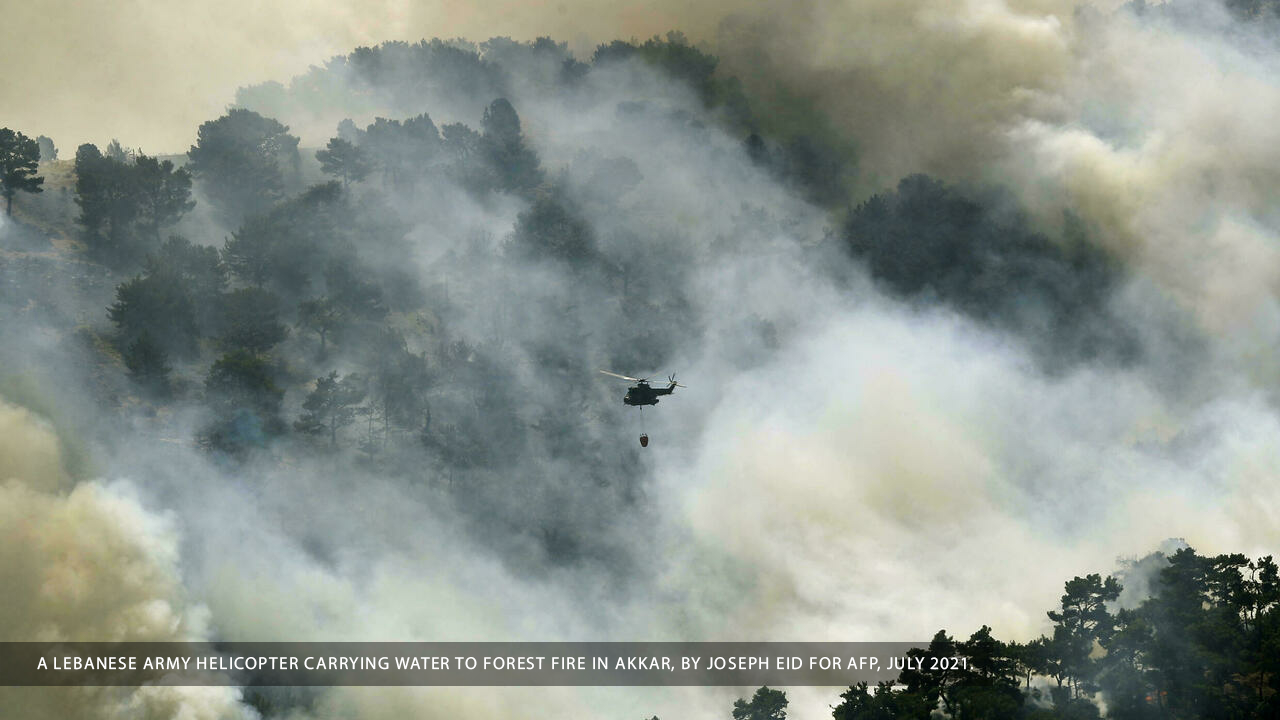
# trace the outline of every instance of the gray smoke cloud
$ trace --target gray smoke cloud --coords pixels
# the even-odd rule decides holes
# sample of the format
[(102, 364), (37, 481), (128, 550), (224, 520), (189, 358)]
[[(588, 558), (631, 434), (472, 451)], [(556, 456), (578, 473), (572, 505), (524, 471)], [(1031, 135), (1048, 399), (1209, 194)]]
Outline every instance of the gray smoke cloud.
[(1280, 96), (1274, 83), (1275, 47), (1264, 28), (1241, 26), (1215, 2), (1161, 3), (1139, 13), (1116, 4), (1061, 2), (921, 2), (828, 3), (774, 13), (767, 24), (744, 19), (723, 25), (717, 47), (753, 92), (787, 107), (785, 92), (805, 98), (823, 111), (821, 115), (856, 139), (862, 192), (876, 191), (908, 173), (924, 171), (949, 179), (1009, 185), (1045, 225), (1059, 223), (1063, 207), (1075, 210), (1096, 225), (1100, 242), (1129, 260), (1138, 274), (1158, 284), (1173, 302), (1194, 313), (1206, 331), (1229, 338), (1235, 354), (1254, 357), (1273, 342), (1274, 245), (1275, 132), (1266, 121)]
[[(116, 642), (200, 640), (206, 616), (201, 607), (189, 605), (179, 576), (177, 542), (171, 517), (145, 510), (131, 484), (90, 481), (70, 486), (58, 439), (48, 422), (21, 408), (0, 402), (0, 539), (6, 551), (0, 554), (0, 576), (5, 578), (0, 636), (9, 641), (95, 640)], [(8, 711), (25, 717), (144, 718), (249, 718), (258, 716), (240, 704), (236, 688), (4, 688), (0, 694)]]
[[(1065, 578), (1110, 569), (1177, 536), (1202, 552), (1275, 553), (1280, 494), (1269, 474), (1280, 454), (1274, 398), (1275, 286), (1275, 51), (1207, 6), (1191, 21), (1063, 2), (922, 2), (700, 6), (692, 18), (660, 3), (657, 16), (714, 44), (726, 72), (741, 76), (762, 125), (785, 136), (821, 124), (856, 155), (855, 200), (922, 170), (958, 183), (1005, 185), (1053, 237), (1066, 207), (1086, 219), (1093, 239), (1122, 260), (1124, 281), (1109, 306), (1140, 330), (1145, 352), (1134, 364), (1081, 363), (1046, 373), (1031, 339), (1003, 331), (936, 302), (907, 304), (885, 296), (859, 265), (824, 254), (823, 235), (836, 221), (760, 168), (690, 90), (638, 62), (596, 69), (578, 89), (543, 93), (546, 66), (509, 64), (507, 93), (533, 146), (610, 257), (632, 260), (636, 280), (681, 291), (687, 307), (622, 307), (607, 289), (565, 266), (530, 262), (500, 252), (530, 201), (510, 195), (475, 199), (446, 178), (430, 179), (386, 206), (408, 228), (403, 248), (362, 257), (381, 273), (406, 266), (422, 284), (449, 288), (449, 312), (399, 318), (414, 351), (435, 353), (426, 327), (442, 327), (500, 359), (502, 384), (530, 393), (530, 407), (562, 406), (601, 452), (636, 468), (637, 487), (599, 489), (583, 450), (536, 446), (519, 468), (460, 493), (429, 460), (413, 484), (345, 460), (221, 467), (191, 446), (199, 411), (181, 407), (156, 422), (98, 409), (99, 394), (131, 394), (117, 367), (96, 368), (80, 358), (50, 337), (79, 315), (101, 330), (104, 287), (62, 302), (10, 292), (5, 334), (4, 360), (28, 373), (48, 403), (90, 418), (78, 427), (107, 484), (66, 473), (51, 433), (23, 411), (6, 409), (1, 475), (14, 478), (0, 530), (8, 536), (24, 516), (83, 533), (3, 571), (5, 578), (57, 571), (61, 557), (88, 564), (112, 586), (122, 572), (141, 579), (128, 597), (92, 597), (58, 631), (83, 640), (106, 627), (251, 640), (531, 639), (903, 640), (991, 625), (1000, 638), (1029, 639), (1044, 630)], [(721, 716), (743, 690), (335, 689), (310, 696), (294, 717)], [(475, 127), (490, 97), (437, 94), (353, 99), (340, 82), (306, 106), (283, 86), (261, 108), (318, 146), (341, 120), (418, 114)], [(677, 372), (691, 386), (642, 416), (653, 447), (634, 453), (640, 417), (619, 407), (620, 385), (553, 374), (536, 340), (592, 369), (617, 359), (591, 339), (634, 324), (662, 353), (635, 352), (626, 374)], [(176, 717), (181, 703), (212, 702), (211, 718), (247, 712), (232, 694), (180, 698), (154, 717)], [(834, 693), (795, 691), (793, 718), (823, 718)], [(213, 245), (228, 231), (209, 217), (190, 219), (182, 231)], [(45, 270), (40, 258), (5, 250), (7, 268), (29, 280)], [(588, 540), (563, 559), (539, 527)], [(74, 397), (64, 381), (115, 387)], [(1204, 351), (1193, 352), (1166, 336), (1171, 324)], [(27, 601), (39, 593), (36, 580), (8, 585)], [(336, 370), (356, 370), (356, 358), (338, 355)], [(607, 22), (640, 22), (613, 7)]]

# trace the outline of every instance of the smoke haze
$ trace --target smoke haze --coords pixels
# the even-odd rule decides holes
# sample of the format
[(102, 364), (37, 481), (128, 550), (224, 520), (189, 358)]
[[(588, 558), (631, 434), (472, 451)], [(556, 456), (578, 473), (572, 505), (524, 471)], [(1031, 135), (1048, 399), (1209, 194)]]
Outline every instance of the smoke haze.
[[(434, 124), (481, 128), (495, 98), (508, 98), (545, 180), (521, 189), (475, 191), (476, 179), (436, 158), (404, 185), (376, 174), (325, 207), (354, 239), (350, 265), (384, 289), (390, 326), (430, 369), (435, 444), (368, 462), (354, 447), (326, 456), (283, 441), (241, 465), (201, 450), (194, 440), (210, 420), (201, 393), (211, 356), (172, 362), (189, 389), (167, 404), (143, 399), (107, 341), (112, 287), (140, 270), (104, 272), (58, 245), (22, 249), (30, 222), (0, 224), (4, 253), (0, 361), (0, 565), (3, 639), (452, 640), (915, 640), (990, 624), (998, 636), (1025, 641), (1045, 631), (1065, 577), (1109, 570), (1176, 537), (1202, 552), (1274, 553), (1280, 541), (1277, 273), (1280, 87), (1275, 43), (1210, 2), (1146, 8), (1066, 2), (621, 3), (308, 3), (109, 6), (50, 2), (7, 6), (0, 44), (10, 66), (29, 53), (40, 61), (0, 81), (6, 124), (53, 136), (65, 149), (118, 136), (129, 147), (177, 152), (195, 143), (196, 127), (234, 105), (276, 118), (303, 139), (295, 193), (323, 179), (312, 157), (349, 117), (359, 129), (428, 112)], [(1113, 328), (1136, 348), (1062, 352), (1053, 313), (1016, 291), (1025, 266), (1047, 277), (1086, 275), (1089, 265), (1018, 245), (965, 281), (1007, 295), (1031, 320), (1011, 322), (926, 277), (919, 292), (891, 288), (873, 264), (844, 252), (845, 216), (875, 196), (910, 208), (912, 173), (927, 173), (979, 203), (994, 236), (1038, 237), (1050, 248), (1069, 247), (1076, 231), (1115, 273), (1081, 285), (1086, 325)], [(340, 689), (296, 697), (287, 717), (720, 717), (744, 690)], [(588, 62), (597, 43), (675, 29), (720, 58), (716, 78), (739, 77), (751, 118), (707, 106), (698, 89), (637, 58), (597, 63), (575, 85), (561, 79), (566, 57)], [(72, 694), (14, 693), (30, 717), (60, 717), (79, 706), (109, 717), (256, 717), (237, 690), (216, 688)], [(333, 56), (390, 39), (504, 37), (568, 43), (541, 56), (525, 45), (455, 43), (478, 73), (421, 84), (409, 56), (386, 51), (378, 70)], [(289, 360), (283, 414), (292, 420), (324, 372), (367, 373), (381, 351), (372, 333), (338, 343), (325, 360), (297, 324), (278, 352)], [(748, 132), (762, 133), (776, 155), (797, 137), (816, 138), (842, 163), (831, 184), (840, 202), (822, 202), (743, 145)], [(617, 402), (625, 387), (592, 375), (602, 367), (632, 375), (678, 373), (690, 386), (641, 415)], [(197, 177), (197, 209), (176, 228), (199, 246), (216, 247), (245, 228), (222, 218)], [(793, 718), (827, 717), (830, 693), (794, 692)], [(580, 242), (568, 250), (538, 246), (544, 225)], [(311, 296), (273, 288), (292, 307)], [(654, 437), (646, 452), (633, 448), (639, 431)], [(310, 290), (338, 285), (315, 271)]]

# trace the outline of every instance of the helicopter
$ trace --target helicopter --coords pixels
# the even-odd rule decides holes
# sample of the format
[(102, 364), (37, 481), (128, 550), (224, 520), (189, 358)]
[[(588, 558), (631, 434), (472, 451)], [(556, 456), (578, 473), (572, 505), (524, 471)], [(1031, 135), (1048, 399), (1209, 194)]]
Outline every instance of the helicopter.
[[(650, 386), (648, 378), (636, 378), (600, 369), (600, 373), (620, 379), (637, 383), (628, 389), (623, 399), (624, 404), (641, 408), (647, 405), (656, 405), (659, 401), (658, 396), (671, 395), (676, 387), (687, 387), (677, 382), (674, 374), (668, 375), (668, 384), (666, 388), (654, 388)], [(647, 433), (641, 432), (640, 443), (642, 447), (647, 447), (648, 443)]]
[(623, 399), (624, 404), (634, 406), (655, 405), (659, 402), (658, 396), (671, 395), (676, 387), (687, 387), (676, 382), (674, 374), (668, 376), (668, 387), (655, 389), (650, 386), (648, 378), (637, 378), (623, 375), (603, 370), (599, 370), (603, 374), (636, 383), (637, 384), (629, 388)]

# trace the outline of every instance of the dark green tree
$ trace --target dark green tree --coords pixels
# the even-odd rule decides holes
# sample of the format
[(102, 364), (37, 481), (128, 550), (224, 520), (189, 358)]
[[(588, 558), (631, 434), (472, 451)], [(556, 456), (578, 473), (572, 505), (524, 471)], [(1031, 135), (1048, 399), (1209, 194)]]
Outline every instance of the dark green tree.
[(329, 340), (334, 334), (362, 323), (369, 323), (379, 320), (389, 312), (383, 301), (381, 288), (375, 283), (361, 279), (361, 271), (355, 258), (343, 260), (336, 259), (330, 262), (324, 273), (325, 295), (303, 301), (299, 304), (297, 326), (315, 333), (321, 342), (318, 351), (320, 359), (326, 356)]
[(360, 148), (368, 152), (377, 166), (381, 168), (385, 182), (391, 185), (403, 187), (424, 173), (435, 160), (440, 151), (441, 141), (439, 131), (428, 115), (422, 114), (402, 121), (378, 117), (366, 128)]
[(298, 432), (314, 435), (327, 433), (330, 447), (336, 447), (338, 431), (354, 422), (357, 414), (357, 406), (364, 398), (367, 392), (365, 379), (356, 374), (350, 374), (340, 378), (338, 372), (334, 371), (328, 375), (317, 378), (315, 388), (303, 402), (304, 413), (293, 425)]
[(581, 263), (597, 258), (596, 242), (590, 225), (570, 209), (567, 200), (556, 194), (540, 192), (530, 207), (517, 216), (514, 234), (508, 246), (507, 250), (519, 258), (549, 259), (575, 263)]
[(846, 246), (855, 257), (865, 262), (875, 280), (892, 293), (909, 297), (932, 297), (978, 319), (1005, 328), (1052, 339), (1043, 360), (1057, 366), (1076, 358), (1095, 357), (1116, 361), (1128, 360), (1139, 350), (1127, 323), (1109, 313), (1106, 300), (1115, 286), (1116, 272), (1111, 259), (1088, 240), (1083, 228), (1065, 215), (1063, 237), (1057, 242), (1035, 231), (1026, 216), (1008, 209), (1013, 203), (1000, 192), (968, 193), (922, 174), (902, 178), (896, 190), (872, 196), (849, 212), (842, 232)]
[(335, 259), (329, 263), (325, 270), (324, 276), (327, 295), (337, 307), (341, 308), (346, 317), (355, 319), (376, 320), (386, 315), (388, 310), (383, 300), (381, 288), (373, 282), (362, 279), (359, 267), (354, 259)]
[[(919, 666), (902, 671), (898, 681), (906, 686), (906, 692), (918, 696), (929, 709), (939, 708), (958, 720), (995, 720), (1016, 718), (1022, 710), (1023, 699), (1019, 689), (1021, 677), (1007, 646), (993, 637), (989, 627), (984, 626), (965, 642), (956, 642), (943, 631), (936, 633), (927, 650), (910, 650), (907, 656), (918, 659)], [(949, 658), (966, 657), (967, 663), (960, 667), (948, 662), (934, 663), (931, 658)]]
[(493, 176), (494, 189), (515, 192), (529, 192), (542, 182), (543, 174), (538, 157), (525, 143), (521, 130), (520, 119), (509, 101), (504, 98), (499, 98), (491, 103), (485, 111), (482, 122), (481, 150)]
[(429, 434), (431, 427), (431, 407), (427, 397), (434, 380), (424, 356), (410, 352), (402, 335), (392, 330), (381, 330), (371, 340), (369, 358), (364, 364), (370, 368), (369, 393), (366, 409), (367, 430), (362, 449), (373, 455), (385, 445), (393, 429)]
[[(1280, 687), (1276, 675), (1280, 646), (1280, 572), (1270, 556), (1251, 561), (1240, 553), (1203, 557), (1186, 547), (1171, 556), (1155, 553), (1146, 567), (1155, 573), (1149, 596), (1136, 608), (1112, 610), (1107, 606), (1120, 601), (1120, 583), (1094, 574), (1067, 581), (1059, 608), (1048, 613), (1055, 623), (1055, 635), (1022, 645), (1001, 643), (984, 627), (964, 642), (956, 642), (940, 630), (926, 650), (910, 650), (910, 658), (965, 656), (964, 666), (910, 667), (896, 681), (906, 690), (872, 694), (865, 685), (849, 688), (835, 718), (919, 717), (918, 709), (956, 719), (1096, 720), (1102, 713), (1092, 695), (1100, 690), (1108, 718), (1119, 720), (1280, 717)], [(1030, 679), (1034, 675), (1058, 680), (1048, 691), (1053, 707), (1044, 707), (1041, 692)]]
[(8, 128), (0, 128), (0, 193), (6, 200), (6, 215), (12, 216), (12, 201), (17, 192), (39, 193), (43, 191), (44, 178), (36, 175), (41, 155), (37, 141)]
[(154, 394), (165, 395), (170, 390), (169, 377), (171, 369), (168, 363), (168, 356), (164, 349), (152, 339), (149, 333), (143, 331), (141, 335), (128, 346), (123, 355), (126, 367), (135, 381)]
[(814, 203), (828, 207), (835, 207), (847, 202), (848, 195), (843, 176), (844, 164), (838, 154), (811, 136), (799, 134), (783, 147), (779, 160), (779, 175)]
[(223, 263), (236, 278), (257, 288), (262, 288), (277, 268), (280, 254), (277, 250), (275, 227), (266, 217), (256, 217), (249, 220), (229, 238), (225, 240), (221, 255)]
[(1224, 5), (1239, 20), (1247, 22), (1257, 22), (1261, 21), (1274, 23), (1280, 20), (1280, 3), (1275, 0), (1225, 0)]
[(732, 713), (733, 720), (785, 720), (788, 701), (784, 692), (763, 686), (754, 693), (750, 701), (743, 699), (736, 700), (733, 706)]
[(147, 258), (144, 265), (146, 275), (166, 275), (176, 278), (182, 285), (194, 306), (202, 329), (211, 328), (213, 319), (219, 311), (221, 297), (227, 286), (228, 274), (217, 249), (213, 247), (197, 245), (180, 236), (173, 235), (163, 243), (158, 250)]
[(289, 329), (279, 321), (279, 298), (268, 291), (257, 288), (242, 288), (223, 296), (221, 311), (218, 318), (219, 324), (218, 341), (223, 348), (229, 350), (241, 349), (256, 354), (264, 353), (286, 338)]
[(247, 350), (239, 349), (225, 354), (213, 363), (205, 381), (206, 400), (217, 410), (223, 412), (246, 408), (268, 415), (275, 415), (279, 412), (284, 394), (275, 381), (275, 372), (264, 358)]
[(83, 227), (84, 239), (92, 253), (106, 262), (117, 264), (129, 259), (132, 249), (129, 234), (138, 210), (131, 185), (132, 178), (123, 164), (104, 156), (94, 144), (83, 144), (77, 150), (75, 161), (75, 200), (81, 211), (76, 221)]
[(318, 357), (323, 360), (327, 355), (327, 340), (330, 334), (341, 327), (345, 319), (342, 308), (326, 297), (322, 297), (304, 301), (298, 305), (298, 315), (297, 327), (311, 331), (316, 333), (320, 341), (318, 352)]
[(1015, 719), (1022, 712), (1023, 698), (1019, 690), (1020, 675), (1007, 645), (994, 638), (990, 627), (984, 626), (966, 641), (959, 644), (957, 650), (968, 661), (949, 690), (957, 719), (984, 720)]
[(1245, 666), (1251, 670), (1243, 685), (1256, 701), (1256, 711), (1280, 715), (1280, 570), (1271, 555), (1250, 562), (1243, 568), (1244, 580), (1239, 611), (1242, 619), (1242, 642), (1241, 655)]
[(701, 51), (689, 44), (683, 33), (671, 30), (664, 38), (655, 35), (641, 44), (620, 40), (615, 40), (597, 47), (592, 56), (592, 65), (601, 66), (636, 59), (653, 65), (674, 79), (681, 81), (700, 94), (706, 103), (713, 105), (717, 89), (713, 77), (719, 59)]
[(894, 691), (892, 682), (880, 682), (873, 693), (866, 682), (851, 687), (840, 696), (842, 702), (833, 708), (833, 720), (928, 720), (932, 709), (920, 694), (906, 691)]
[(354, 209), (345, 201), (341, 183), (335, 181), (310, 188), (299, 196), (281, 203), (267, 213), (249, 218), (224, 244), (222, 258), (230, 271), (238, 280), (255, 287), (272, 289), (290, 302), (297, 302), (309, 295), (310, 285), (321, 277), (327, 265), (336, 257), (350, 257), (357, 236), (367, 242), (377, 235), (353, 225)]
[(1048, 638), (1041, 637), (1026, 643), (1008, 642), (1007, 649), (1015, 674), (1022, 678), (1024, 689), (1030, 689), (1032, 678), (1037, 675), (1048, 676)]
[(177, 168), (170, 162), (139, 154), (120, 160), (110, 155), (104, 156), (94, 145), (85, 144), (78, 149), (75, 163), (76, 179), (76, 201), (81, 210), (78, 221), (84, 229), (84, 238), (93, 253), (104, 261), (117, 266), (135, 263), (159, 248), (162, 230), (174, 224), (195, 205), (191, 199), (191, 177), (186, 170)]
[(352, 145), (358, 146), (363, 142), (364, 136), (364, 131), (358, 128), (350, 118), (346, 118), (339, 123), (337, 127), (337, 137)]
[(116, 287), (116, 300), (108, 309), (108, 316), (116, 327), (119, 346), (127, 348), (146, 334), (150, 342), (172, 354), (187, 357), (194, 356), (199, 333), (195, 309), (189, 295), (178, 277), (167, 274), (150, 274), (138, 276)]
[(283, 432), (285, 427), (279, 414), (284, 392), (275, 383), (275, 372), (264, 358), (246, 350), (235, 350), (220, 357), (211, 367), (205, 382), (205, 401), (215, 418), (199, 435), (200, 442), (206, 447), (234, 457), (243, 457), (252, 449), (265, 447), (271, 438)]
[(1084, 577), (1076, 577), (1066, 583), (1059, 610), (1049, 611), (1046, 616), (1055, 623), (1053, 640), (1050, 647), (1064, 674), (1071, 679), (1072, 697), (1079, 697), (1082, 691), (1090, 695), (1094, 688), (1093, 681), (1097, 664), (1091, 659), (1096, 645), (1105, 644), (1114, 632), (1114, 621), (1106, 606), (1118, 598), (1121, 588), (1115, 578), (1109, 576), (1104, 580), (1098, 573)]
[(133, 168), (138, 205), (137, 220), (141, 231), (154, 238), (156, 246), (160, 243), (162, 229), (175, 223), (195, 206), (195, 202), (190, 199), (192, 182), (190, 173), (186, 169), (176, 168), (170, 160), (161, 161), (153, 157), (139, 154), (134, 161)]
[(949, 666), (935, 666), (926, 660), (931, 657), (955, 657), (958, 653), (956, 643), (944, 630), (939, 630), (932, 639), (926, 650), (910, 650), (907, 657), (914, 659), (919, 663), (917, 667), (905, 670), (899, 675), (899, 682), (905, 685), (907, 691), (921, 696), (930, 708), (937, 708), (940, 703), (949, 715), (955, 712), (954, 702), (947, 690), (958, 680), (959, 671)]
[(451, 123), (441, 127), (442, 138), (444, 150), (455, 160), (464, 160), (473, 157), (479, 150), (481, 146), (481, 135), (474, 130), (460, 123)]
[(1152, 630), (1143, 612), (1130, 609), (1120, 609), (1114, 615), (1115, 629), (1103, 644), (1107, 654), (1100, 660), (1097, 680), (1101, 693), (1107, 704), (1109, 716), (1126, 720), (1135, 720), (1158, 717), (1158, 706), (1150, 700), (1158, 697), (1158, 690), (1153, 686), (1152, 668), (1148, 665), (1147, 654), (1153, 643)]
[(372, 171), (372, 164), (363, 149), (340, 137), (330, 139), (325, 149), (318, 150), (315, 154), (322, 166), (322, 171), (340, 178), (344, 188), (351, 182), (360, 182)]
[(197, 143), (188, 150), (189, 167), (195, 178), (201, 182), (211, 202), (229, 226), (236, 227), (245, 217), (263, 212), (284, 197), (286, 176), (296, 172), (298, 138), (288, 133), (288, 128), (277, 121), (237, 107), (218, 119), (203, 123), (198, 130)]
[(1232, 588), (1241, 581), (1239, 569), (1244, 563), (1241, 556), (1202, 557), (1189, 548), (1183, 548), (1169, 557), (1169, 564), (1159, 572), (1153, 597), (1143, 603), (1140, 609), (1151, 628), (1151, 643), (1143, 656), (1153, 669), (1149, 675), (1168, 711), (1176, 715), (1194, 717), (1237, 717), (1239, 698), (1228, 687), (1233, 676), (1242, 669), (1237, 663), (1233, 647), (1240, 639), (1234, 610), (1229, 606)]

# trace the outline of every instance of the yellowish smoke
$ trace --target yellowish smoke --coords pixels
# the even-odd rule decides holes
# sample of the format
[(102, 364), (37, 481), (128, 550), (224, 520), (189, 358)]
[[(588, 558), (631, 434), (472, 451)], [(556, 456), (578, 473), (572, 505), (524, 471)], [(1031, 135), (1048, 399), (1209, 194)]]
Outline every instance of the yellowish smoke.
[[(53, 429), (30, 412), (0, 401), (0, 579), (0, 639), (7, 641), (164, 641), (193, 639), (199, 620), (185, 606), (178, 573), (177, 540), (167, 521), (148, 512), (123, 489), (89, 481), (71, 487), (60, 460), (58, 441)], [(3, 688), (0, 697), (6, 716), (40, 720), (44, 718), (185, 718), (211, 720), (252, 715), (237, 703), (237, 692), (230, 688)]]

